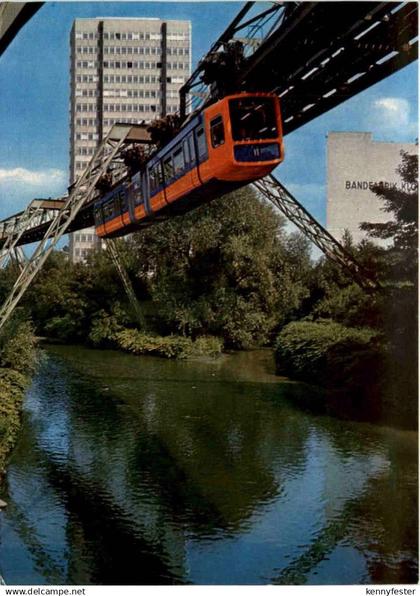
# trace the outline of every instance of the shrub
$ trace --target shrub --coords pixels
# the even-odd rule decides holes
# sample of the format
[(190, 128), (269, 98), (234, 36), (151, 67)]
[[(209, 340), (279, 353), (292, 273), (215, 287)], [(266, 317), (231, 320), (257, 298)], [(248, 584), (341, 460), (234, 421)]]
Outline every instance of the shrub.
[(15, 442), (20, 425), (22, 404), (23, 400), (24, 390), (26, 386), (27, 380), (22, 374), (16, 371), (7, 369), (0, 369), (0, 474), (2, 473), (6, 458)]
[(168, 358), (176, 358), (181, 359), (193, 356), (216, 356), (220, 354), (223, 346), (222, 342), (219, 338), (208, 336), (203, 336), (198, 338), (194, 341), (186, 337), (173, 335), (167, 336), (158, 336), (147, 334), (136, 329), (126, 329), (116, 332), (113, 337), (115, 346), (123, 350), (135, 354), (141, 355), (148, 354)]
[(105, 346), (114, 346), (116, 334), (121, 331), (123, 328), (114, 315), (110, 315), (103, 310), (97, 312), (97, 316), (93, 319), (90, 332), (88, 338), (94, 347)]
[(33, 332), (32, 325), (27, 321), (20, 321), (12, 320), (3, 332), (0, 345), (0, 366), (27, 374), (32, 372), (35, 367), (36, 359), (35, 345), (36, 341)]
[(382, 366), (383, 355), (379, 343), (378, 335), (370, 329), (348, 328), (329, 320), (315, 322), (306, 321), (289, 323), (282, 331), (277, 339), (275, 357), (278, 372), (284, 373), (297, 379), (338, 389), (365, 390), (377, 382)]
[(169, 358), (185, 358), (191, 355), (193, 348), (193, 343), (191, 339), (179, 336), (170, 336), (164, 337), (149, 335), (134, 329), (125, 329), (116, 333), (114, 337), (116, 343), (119, 348), (125, 351), (135, 354), (149, 354)]
[(194, 354), (214, 357), (220, 355), (222, 351), (223, 347), (223, 343), (222, 339), (217, 337), (211, 336), (202, 336), (197, 338), (194, 342), (193, 346)]

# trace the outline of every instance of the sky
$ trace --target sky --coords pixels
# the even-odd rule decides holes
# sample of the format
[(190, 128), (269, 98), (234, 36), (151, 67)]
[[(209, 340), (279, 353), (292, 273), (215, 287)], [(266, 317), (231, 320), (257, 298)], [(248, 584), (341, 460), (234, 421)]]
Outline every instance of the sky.
[[(0, 58), (0, 219), (24, 209), (31, 198), (59, 196), (65, 192), (68, 184), (69, 147), (69, 37), (73, 19), (103, 16), (113, 17), (159, 17), (191, 20), (192, 26), (193, 68), (242, 7), (243, 2), (47, 2), (25, 26)], [(285, 137), (285, 160), (274, 173), (321, 223), (325, 224), (326, 208), (326, 135), (332, 131), (359, 131), (372, 132), (375, 140), (399, 142), (413, 142), (418, 138), (417, 123), (418, 108), (417, 85), (417, 63), (414, 63)]]

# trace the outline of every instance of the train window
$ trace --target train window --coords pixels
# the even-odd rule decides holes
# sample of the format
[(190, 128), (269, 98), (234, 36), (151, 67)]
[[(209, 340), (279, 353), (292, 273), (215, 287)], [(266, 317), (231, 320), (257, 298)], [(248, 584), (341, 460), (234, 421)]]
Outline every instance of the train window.
[(158, 184), (160, 187), (163, 186), (164, 181), (162, 169), (162, 162), (158, 162), (158, 163), (156, 166), (156, 170), (157, 174)]
[(161, 168), (161, 164), (159, 161), (150, 171), (150, 189), (151, 193), (155, 193), (158, 189), (160, 187), (163, 185), (163, 177)]
[(192, 163), (193, 161), (194, 163), (196, 159), (195, 155), (195, 151), (193, 135), (191, 134), (188, 138), (189, 150)]
[(174, 175), (174, 171), (172, 159), (172, 156), (167, 157), (163, 162), (163, 169), (164, 175), (166, 182), (170, 181), (173, 177)]
[(175, 175), (177, 175), (183, 171), (185, 165), (184, 160), (183, 151), (182, 147), (176, 151), (173, 155), (174, 171)]
[(188, 165), (189, 165), (191, 161), (189, 148), (188, 141), (186, 140), (184, 140), (183, 144), (184, 160), (187, 166)]
[(223, 120), (221, 116), (217, 116), (217, 117), (213, 119), (210, 123), (210, 130), (212, 146), (215, 148), (223, 144), (224, 144), (225, 140)]
[(126, 197), (126, 193), (123, 191), (122, 190), (119, 194), (119, 199), (120, 209), (121, 211), (125, 211), (127, 210)]
[(235, 141), (252, 140), (275, 138), (278, 136), (274, 98), (266, 97), (246, 97), (239, 99), (234, 99), (229, 101), (232, 130), (232, 136)]
[(113, 201), (108, 201), (104, 206), (104, 210), (105, 218), (108, 219), (112, 217), (113, 215)]
[(134, 197), (136, 206), (144, 203), (144, 197), (139, 187), (135, 192), (135, 196)]
[(101, 208), (100, 206), (96, 206), (95, 209), (94, 213), (95, 221), (97, 224), (102, 221), (101, 212)]
[(151, 194), (152, 192), (153, 194), (158, 185), (157, 182), (157, 177), (156, 166), (152, 168), (151, 169), (149, 173), (150, 187)]
[(204, 130), (203, 128), (199, 128), (196, 133), (197, 145), (198, 157), (202, 157), (206, 155), (206, 141), (205, 137)]

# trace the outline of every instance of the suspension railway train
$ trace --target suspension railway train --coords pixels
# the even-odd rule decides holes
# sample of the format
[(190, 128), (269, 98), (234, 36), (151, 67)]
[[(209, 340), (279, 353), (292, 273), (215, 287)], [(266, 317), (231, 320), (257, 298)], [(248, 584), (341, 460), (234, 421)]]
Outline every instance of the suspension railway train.
[(121, 236), (151, 223), (160, 215), (184, 213), (201, 204), (247, 184), (266, 175), (283, 160), (283, 149), (280, 107), (278, 97), (269, 93), (243, 93), (228, 96), (211, 105), (195, 116), (182, 128), (172, 141), (149, 159), (143, 168), (129, 179), (116, 185), (94, 203), (95, 228), (98, 235), (105, 238)]

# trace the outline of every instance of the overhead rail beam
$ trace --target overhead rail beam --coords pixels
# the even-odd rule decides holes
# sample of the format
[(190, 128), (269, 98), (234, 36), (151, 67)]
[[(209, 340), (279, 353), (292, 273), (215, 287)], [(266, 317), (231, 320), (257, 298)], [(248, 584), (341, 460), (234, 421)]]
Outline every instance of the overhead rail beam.
[(0, 2), (0, 56), (2, 55), (19, 31), (26, 23), (40, 8), (43, 4), (43, 2)]
[[(212, 47), (208, 55), (222, 50), (223, 44), (243, 40), (245, 60), (242, 69), (232, 74), (232, 85), (238, 90), (262, 90), (276, 92), (281, 98), (285, 134), (289, 133), (415, 60), (418, 54), (418, 2), (317, 2), (287, 3), (278, 2), (268, 12), (265, 8), (258, 11), (258, 3), (248, 3), (232, 24)], [(210, 87), (202, 82), (203, 60), (181, 90), (181, 115), (185, 116), (188, 108), (195, 110), (213, 101)], [(186, 105), (188, 96), (191, 106)]]
[(64, 204), (64, 200), (54, 199), (56, 200), (34, 199), (28, 206), (26, 210), (14, 216), (8, 218), (0, 222), (0, 244), (1, 248), (0, 259), (0, 267), (4, 267), (12, 256), (16, 254), (17, 248), (22, 241), (25, 234), (28, 239), (28, 233), (32, 230), (51, 221), (57, 214)]

